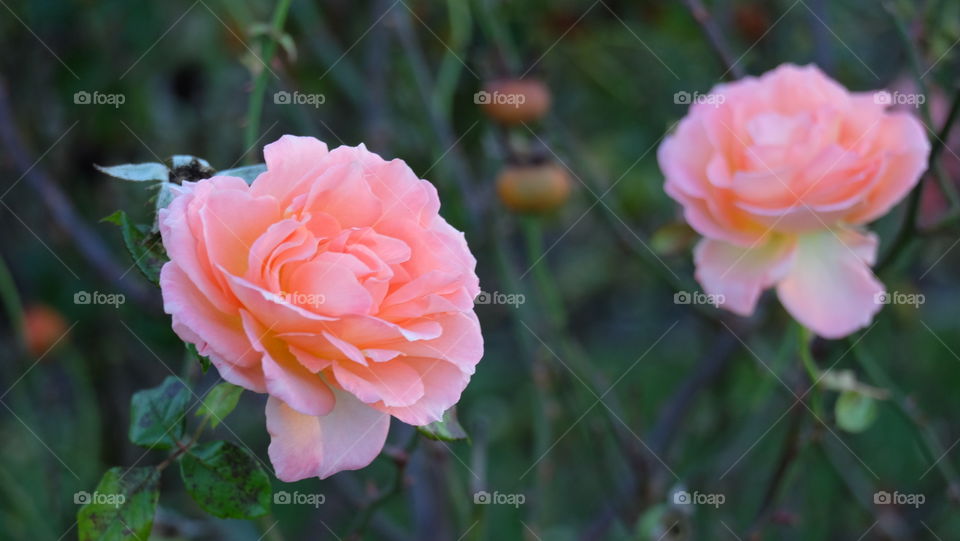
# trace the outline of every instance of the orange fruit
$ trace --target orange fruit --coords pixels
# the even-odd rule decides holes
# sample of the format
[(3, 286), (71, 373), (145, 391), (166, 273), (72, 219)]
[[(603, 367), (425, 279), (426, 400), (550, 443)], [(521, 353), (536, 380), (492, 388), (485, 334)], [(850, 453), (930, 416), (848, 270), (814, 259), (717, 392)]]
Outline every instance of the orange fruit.
[(68, 330), (68, 326), (62, 315), (56, 310), (48, 306), (40, 304), (36, 304), (25, 308), (24, 313), (24, 340), (30, 354), (37, 358), (45, 353), (59, 341)]
[(564, 204), (569, 197), (572, 184), (568, 173), (562, 166), (548, 161), (547, 163), (523, 165), (508, 165), (499, 174), (496, 182), (498, 195), (505, 206), (514, 211), (522, 213), (545, 213), (558, 208)]
[(551, 101), (549, 89), (542, 81), (532, 78), (526, 79), (508, 79), (492, 81), (485, 84), (483, 89), (475, 95), (475, 101), (482, 106), (487, 115), (502, 124), (511, 125), (534, 121), (542, 117), (548, 111)]

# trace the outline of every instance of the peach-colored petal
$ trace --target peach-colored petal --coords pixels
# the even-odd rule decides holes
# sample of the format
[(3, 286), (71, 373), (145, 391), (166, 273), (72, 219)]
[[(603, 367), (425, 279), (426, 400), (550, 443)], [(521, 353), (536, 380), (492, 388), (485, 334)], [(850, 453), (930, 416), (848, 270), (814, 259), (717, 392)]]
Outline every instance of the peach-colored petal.
[(466, 374), (472, 374), (483, 353), (483, 338), (477, 317), (474, 312), (454, 312), (431, 317), (443, 328), (443, 334), (433, 339), (414, 342), (408, 344), (401, 349), (408, 355), (429, 358), (443, 359), (453, 364)]
[(360, 469), (370, 464), (382, 450), (389, 428), (390, 416), (365, 404), (349, 393), (341, 390), (334, 389), (336, 404), (331, 412), (323, 416), (304, 415), (290, 407), (277, 397), (268, 398), (266, 409), (267, 429), (271, 436), (269, 455), (278, 478), (289, 483), (311, 477), (326, 478), (340, 471)]
[(902, 114), (897, 114), (886, 121), (886, 135), (892, 139), (889, 143), (891, 150), (885, 156), (888, 162), (879, 180), (865, 197), (867, 204), (862, 210), (849, 218), (851, 223), (867, 223), (885, 214), (915, 186), (928, 165), (928, 159), (931, 148), (929, 140), (925, 137), (922, 125), (913, 117)]
[(264, 156), (268, 170), (260, 175), (253, 183), (250, 191), (255, 196), (271, 195), (279, 202), (286, 204), (294, 195), (304, 192), (312, 180), (310, 173), (316, 170), (317, 165), (328, 153), (326, 144), (312, 137), (304, 137), (285, 135), (278, 140), (264, 147)]
[[(830, 337), (838, 337), (864, 325), (876, 311), (871, 294), (882, 288), (868, 269), (876, 250), (869, 238), (848, 228), (870, 222), (885, 214), (914, 188), (926, 167), (931, 147), (922, 124), (913, 115), (888, 111), (871, 93), (851, 93), (814, 66), (783, 65), (764, 74), (714, 86), (710, 100), (693, 104), (673, 135), (666, 137), (658, 150), (658, 161), (665, 178), (664, 191), (681, 205), (686, 222), (706, 238), (696, 248), (697, 277), (708, 293), (725, 295), (723, 307), (743, 315), (751, 314), (762, 291), (777, 284), (783, 303), (798, 320)], [(810, 290), (834, 273), (838, 276), (832, 288), (820, 287), (836, 297), (851, 301), (844, 308), (825, 308), (826, 297)], [(822, 235), (835, 230), (846, 242), (832, 243)], [(838, 245), (860, 257), (843, 258)], [(801, 246), (792, 260), (787, 246)], [(770, 238), (779, 239), (775, 249), (770, 243)]]
[(223, 270), (222, 275), (248, 311), (264, 325), (269, 325), (273, 332), (305, 332), (313, 330), (320, 324), (327, 321), (334, 321), (334, 318), (318, 314), (289, 302), (285, 292), (272, 292), (243, 279), (228, 273)]
[(164, 304), (164, 311), (172, 316), (178, 328), (189, 330), (191, 336), (180, 336), (186, 341), (197, 344), (201, 354), (207, 355), (211, 352), (240, 366), (253, 366), (259, 359), (259, 355), (251, 346), (243, 331), (239, 315), (229, 315), (219, 311), (211, 305), (175, 262), (167, 262), (161, 270), (160, 279)]
[[(162, 240), (168, 255), (214, 306), (223, 311), (228, 311), (235, 308), (235, 302), (210, 272), (207, 253), (202, 243), (202, 228), (196, 215), (197, 209), (203, 205), (202, 200), (211, 188), (195, 190), (196, 184), (187, 182), (176, 190), (180, 193), (167, 207), (159, 211), (158, 222)], [(224, 177), (216, 177), (207, 181), (218, 189), (229, 189), (228, 180), (224, 181)], [(203, 187), (210, 186), (204, 183)]]
[[(285, 136), (265, 149), (267, 170), (249, 185), (239, 178), (217, 177), (175, 187), (176, 198), (160, 215), (161, 235), (171, 260), (164, 268), (161, 279), (166, 310), (172, 315), (174, 332), (210, 357), (224, 379), (268, 395), (267, 420), (271, 436), (270, 455), (280, 478), (291, 481), (366, 466), (382, 448), (391, 415), (419, 425), (438, 419), (459, 398), (482, 355), (483, 341), (472, 301), (480, 291), (475, 260), (463, 236), (439, 215), (439, 198), (433, 184), (421, 179), (401, 160), (386, 161), (361, 145), (330, 150), (317, 139)], [(726, 212), (738, 212), (731, 204), (709, 210), (727, 221)]]
[(297, 361), (284, 344), (273, 335), (270, 330), (259, 323), (244, 309), (240, 313), (246, 335), (253, 348), (262, 354), (262, 366), (267, 392), (271, 395), (279, 398), (295, 410), (306, 415), (324, 415), (330, 412), (334, 405), (334, 397), (329, 387), (318, 374), (312, 373)]
[(208, 256), (212, 265), (221, 266), (238, 275), (243, 275), (246, 271), (249, 251), (256, 240), (269, 226), (282, 218), (281, 210), (274, 199), (269, 197), (253, 198), (245, 191), (227, 190), (213, 194), (199, 213)]
[(374, 195), (364, 177), (367, 173), (362, 163), (357, 161), (331, 166), (311, 187), (305, 198), (304, 207), (308, 212), (324, 212), (334, 217), (344, 228), (372, 226), (382, 213), (382, 204)]
[(419, 373), (400, 359), (389, 363), (374, 363), (368, 366), (363, 366), (352, 363), (334, 363), (333, 374), (339, 385), (365, 403), (383, 402), (386, 406), (407, 406), (413, 404), (424, 395), (424, 384)]
[(852, 229), (841, 229), (834, 231), (825, 231), (802, 236), (798, 240), (795, 262), (787, 275), (777, 286), (778, 295), (782, 303), (794, 318), (817, 334), (826, 338), (840, 338), (868, 325), (873, 317), (883, 305), (876, 300), (884, 291), (884, 287), (874, 276), (869, 267), (876, 253), (877, 239), (875, 235), (862, 233)]
[(696, 278), (703, 287), (705, 292), (716, 297), (718, 305), (740, 315), (747, 316), (752, 313), (763, 290), (771, 286), (786, 275), (792, 262), (794, 247), (790, 239), (777, 238), (752, 248), (745, 248), (720, 241), (702, 239), (695, 248)]
[(444, 412), (457, 403), (469, 380), (469, 376), (454, 365), (441, 359), (433, 358), (407, 358), (403, 361), (418, 372), (423, 383), (424, 392), (421, 398), (411, 405), (401, 406), (390, 406), (382, 402), (374, 406), (396, 417), (400, 420), (411, 425), (420, 426), (441, 420)]
[(312, 311), (329, 316), (339, 316), (347, 314), (369, 314), (373, 307), (373, 301), (369, 291), (359, 282), (357, 274), (366, 270), (364, 265), (353, 255), (328, 252), (320, 255), (291, 272), (288, 282), (288, 289), (300, 295), (314, 296), (316, 302)]

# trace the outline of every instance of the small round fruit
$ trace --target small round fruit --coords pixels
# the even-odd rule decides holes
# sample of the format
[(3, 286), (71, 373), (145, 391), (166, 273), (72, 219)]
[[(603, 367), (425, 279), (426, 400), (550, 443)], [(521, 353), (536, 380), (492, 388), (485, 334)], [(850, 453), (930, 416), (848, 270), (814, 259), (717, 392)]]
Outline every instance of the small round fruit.
[(39, 304), (27, 307), (24, 311), (24, 339), (29, 353), (35, 357), (41, 356), (59, 342), (68, 329), (68, 325), (60, 313), (51, 307)]
[(498, 194), (504, 205), (514, 211), (522, 213), (545, 213), (560, 207), (567, 201), (571, 190), (571, 182), (567, 171), (562, 167), (554, 163), (546, 163), (531, 165), (509, 165), (502, 170), (496, 181)]
[(482, 105), (487, 115), (502, 124), (511, 125), (535, 121), (545, 115), (551, 105), (551, 96), (548, 88), (540, 79), (508, 79), (492, 81), (484, 85), (483, 90), (477, 94), (477, 102)]

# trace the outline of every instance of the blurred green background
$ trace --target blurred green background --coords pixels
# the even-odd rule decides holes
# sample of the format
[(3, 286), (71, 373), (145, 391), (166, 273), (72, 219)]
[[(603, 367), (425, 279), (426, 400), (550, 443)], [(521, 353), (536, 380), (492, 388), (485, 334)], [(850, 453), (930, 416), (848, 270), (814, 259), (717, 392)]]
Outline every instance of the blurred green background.
[[(152, 215), (145, 190), (98, 173), (92, 165), (164, 160), (174, 154), (196, 154), (220, 169), (260, 160), (260, 148), (285, 133), (316, 136), (331, 145), (363, 143), (386, 157), (400, 157), (439, 188), (445, 217), (468, 235), (484, 291), (525, 295), (523, 305), (478, 305), (487, 351), (457, 410), (471, 443), (421, 442), (409, 460), (403, 490), (379, 509), (364, 538), (389, 540), (952, 539), (958, 529), (956, 456), (960, 337), (957, 332), (957, 230), (948, 229), (926, 236), (881, 277), (891, 291), (923, 293), (924, 305), (885, 307), (870, 330), (847, 341), (814, 344), (818, 365), (852, 370), (865, 383), (898, 389), (865, 432), (845, 433), (831, 419), (836, 393), (809, 390), (791, 321), (775, 301), (749, 321), (673, 302), (678, 288), (692, 289), (691, 237), (678, 225), (677, 206), (664, 194), (654, 147), (687, 107), (673, 100), (676, 91), (705, 92), (725, 73), (685, 2), (662, 0), (539, 1), (293, 0), (281, 34), (269, 30), (276, 3), (261, 0), (136, 3), (113, 0), (1, 1), (0, 78), (9, 98), (0, 153), (4, 321), (0, 373), (0, 539), (76, 538), (74, 493), (93, 489), (107, 467), (155, 464), (164, 457), (126, 442), (130, 396), (171, 374), (192, 373), (198, 395), (216, 382), (216, 374), (197, 375), (160, 306), (160, 293), (133, 269), (116, 228), (98, 221), (120, 207), (145, 223)], [(908, 54), (890, 15), (876, 2), (719, 0), (707, 3), (740, 68), (757, 75), (784, 62), (815, 63), (853, 91), (910, 85)], [(393, 482), (392, 460), (381, 458), (366, 470), (288, 485), (274, 479), (274, 490), (325, 495), (320, 506), (279, 505), (261, 522), (220, 520), (207, 516), (186, 496), (178, 476), (167, 471), (152, 539), (339, 539), (370, 500)], [(948, 0), (892, 3), (919, 52), (938, 126), (957, 80), (960, 5)], [(575, 190), (565, 207), (543, 218), (515, 217), (497, 199), (493, 181), (507, 159), (504, 147), (546, 157), (568, 169)], [(544, 81), (552, 91), (552, 111), (541, 122), (501, 129), (473, 102), (484, 81), (521, 74)], [(265, 398), (246, 392), (237, 411), (213, 434), (245, 445), (266, 461)], [(37, 349), (23, 345), (19, 320), (40, 305), (51, 307), (55, 316), (35, 316), (54, 336)], [(269, 65), (262, 116), (249, 137), (251, 92), (265, 65)], [(75, 293), (125, 293), (120, 307), (75, 304)], [(874, 504), (877, 491), (925, 496), (918, 507)], [(722, 506), (684, 505), (673, 497), (678, 491), (723, 496)], [(274, 103), (278, 90), (324, 96), (316, 106)], [(121, 106), (74, 103), (80, 91), (123, 95)], [(523, 505), (474, 504), (479, 491), (523, 496)], [(873, 227), (887, 244), (901, 217), (898, 210)], [(815, 393), (827, 406), (823, 427), (804, 405)], [(942, 210), (936, 193), (928, 193), (921, 211), (931, 217)], [(410, 429), (395, 422), (390, 442), (406, 442)], [(952, 167), (960, 147), (950, 140), (943, 156)], [(263, 58), (271, 40), (281, 43), (272, 57)]]

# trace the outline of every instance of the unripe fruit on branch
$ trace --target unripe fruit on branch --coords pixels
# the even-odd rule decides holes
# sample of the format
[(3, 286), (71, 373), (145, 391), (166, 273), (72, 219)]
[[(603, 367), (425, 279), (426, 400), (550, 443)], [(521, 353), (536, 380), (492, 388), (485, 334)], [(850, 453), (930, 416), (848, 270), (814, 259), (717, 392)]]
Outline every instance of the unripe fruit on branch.
[(517, 213), (545, 213), (561, 207), (568, 200), (572, 184), (568, 173), (562, 166), (551, 162), (533, 164), (507, 165), (499, 174), (496, 182), (498, 195), (505, 206)]

